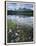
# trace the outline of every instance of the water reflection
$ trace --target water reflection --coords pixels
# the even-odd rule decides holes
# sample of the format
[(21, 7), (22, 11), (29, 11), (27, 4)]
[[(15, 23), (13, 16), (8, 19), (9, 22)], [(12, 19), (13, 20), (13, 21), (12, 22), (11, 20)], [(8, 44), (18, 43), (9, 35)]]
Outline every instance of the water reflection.
[[(32, 16), (24, 16), (24, 15), (22, 15), (20, 16), (20, 15), (8, 15), (7, 18), (13, 20), (13, 21), (16, 21), (17, 26), (16, 29), (13, 30), (13, 28), (12, 29), (8, 31), (9, 33), (8, 33), (8, 39), (9, 39), (8, 42), (11, 42), (12, 43), (12, 42), (19, 42), (20, 41), (20, 42), (22, 41), (23, 42), (24, 41), (25, 42), (25, 41), (32, 41), (33, 40), (33, 17)], [(10, 24), (11, 25), (11, 24)], [(17, 30), (16, 30), (17, 29)], [(10, 39), (9, 38), (10, 38)]]
[(28, 16), (20, 15), (22, 16), (18, 15), (8, 15), (7, 18), (13, 20), (17, 22), (17, 23), (24, 24), (32, 25), (33, 23), (33, 17), (32, 16)]

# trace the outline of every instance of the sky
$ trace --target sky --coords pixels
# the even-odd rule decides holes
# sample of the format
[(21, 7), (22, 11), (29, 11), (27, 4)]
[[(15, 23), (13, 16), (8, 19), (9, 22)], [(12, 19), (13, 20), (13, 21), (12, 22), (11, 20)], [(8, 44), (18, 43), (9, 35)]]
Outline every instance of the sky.
[(20, 8), (22, 8), (33, 9), (33, 4), (29, 3), (7, 3), (7, 9), (10, 10), (15, 10), (16, 8), (16, 10)]

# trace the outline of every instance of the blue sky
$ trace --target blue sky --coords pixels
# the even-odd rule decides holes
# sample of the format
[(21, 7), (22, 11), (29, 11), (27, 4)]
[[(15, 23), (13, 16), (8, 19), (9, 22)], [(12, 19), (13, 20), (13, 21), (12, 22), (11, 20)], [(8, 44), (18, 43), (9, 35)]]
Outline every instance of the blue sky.
[(7, 3), (7, 9), (10, 10), (15, 10), (16, 8), (16, 10), (20, 8), (22, 8), (33, 9), (33, 4), (29, 3)]

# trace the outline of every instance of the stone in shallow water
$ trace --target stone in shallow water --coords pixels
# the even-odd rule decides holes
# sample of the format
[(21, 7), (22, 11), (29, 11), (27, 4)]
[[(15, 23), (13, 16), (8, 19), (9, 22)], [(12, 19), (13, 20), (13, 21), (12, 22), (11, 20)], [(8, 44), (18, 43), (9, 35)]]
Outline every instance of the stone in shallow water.
[(19, 41), (20, 39), (18, 36), (15, 40), (15, 41)]
[(16, 36), (18, 36), (18, 33), (15, 33)]

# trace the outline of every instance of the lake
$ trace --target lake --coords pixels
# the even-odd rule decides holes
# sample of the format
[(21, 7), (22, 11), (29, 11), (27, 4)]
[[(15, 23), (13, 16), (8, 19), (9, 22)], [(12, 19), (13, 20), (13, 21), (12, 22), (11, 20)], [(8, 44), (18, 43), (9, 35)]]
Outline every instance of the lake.
[(20, 15), (8, 15), (7, 18), (13, 20), (14, 22), (15, 20), (17, 24), (23, 25), (26, 24), (24, 25), (28, 25), (32, 26), (33, 22), (33, 17), (32, 16)]

